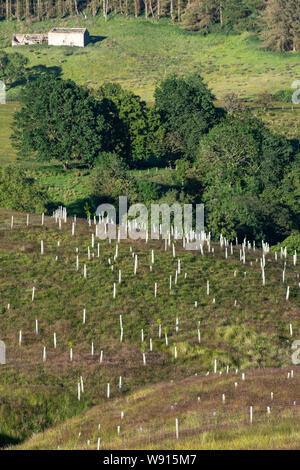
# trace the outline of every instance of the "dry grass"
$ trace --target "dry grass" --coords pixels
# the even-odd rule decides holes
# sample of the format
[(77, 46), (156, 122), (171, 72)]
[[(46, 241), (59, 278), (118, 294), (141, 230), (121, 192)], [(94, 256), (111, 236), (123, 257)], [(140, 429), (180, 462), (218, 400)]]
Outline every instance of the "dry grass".
[[(299, 448), (300, 426), (299, 396), (300, 378), (300, 368), (293, 366), (294, 378), (286, 379), (290, 368), (247, 371), (244, 382), (241, 378), (241, 371), (221, 375), (195, 376), (184, 379), (160, 383), (154, 386), (141, 388), (137, 393), (130, 394), (125, 398), (109, 401), (93, 408), (82, 415), (72, 419), (56, 428), (35, 436), (16, 448), (21, 449), (56, 449), (59, 445), (60, 449), (96, 449), (98, 437), (101, 437), (101, 449), (250, 449)], [(179, 440), (175, 438), (175, 418), (179, 419)], [(253, 406), (253, 425), (249, 421), (249, 406)], [(225, 394), (225, 403), (222, 403), (222, 394)], [(120, 435), (116, 429), (120, 425)], [(271, 411), (267, 414), (267, 405)], [(121, 411), (125, 413), (121, 420)], [(274, 393), (272, 401), (270, 392)]]

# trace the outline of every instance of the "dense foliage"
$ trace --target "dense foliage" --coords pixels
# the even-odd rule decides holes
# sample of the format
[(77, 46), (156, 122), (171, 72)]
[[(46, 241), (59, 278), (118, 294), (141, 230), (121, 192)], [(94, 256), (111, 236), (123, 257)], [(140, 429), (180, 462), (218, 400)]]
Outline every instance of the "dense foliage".
[[(272, 132), (248, 111), (243, 110), (235, 96), (228, 96), (227, 111), (214, 106), (214, 97), (200, 75), (194, 74), (185, 78), (172, 75), (163, 80), (156, 88), (154, 106), (150, 108), (139, 97), (115, 84), (108, 83), (92, 93), (69, 80), (55, 79), (51, 76), (43, 76), (27, 84), (23, 96), (23, 108), (15, 114), (14, 142), (23, 153), (35, 151), (37, 158), (49, 160), (58, 159), (67, 169), (73, 162), (89, 168), (94, 167), (90, 188), (92, 211), (102, 202), (109, 202), (118, 206), (119, 195), (128, 195), (129, 203), (142, 202), (148, 205), (153, 201), (172, 203), (205, 203), (206, 225), (215, 238), (222, 234), (231, 239), (237, 237), (278, 242), (300, 227), (299, 193), (300, 189), (300, 149), (298, 141), (293, 141)], [(167, 182), (135, 177), (130, 169), (153, 166), (154, 161), (159, 166), (172, 166), (174, 175), (171, 187)], [(91, 213), (90, 205), (86, 205), (86, 213)]]
[(16, 166), (9, 166), (2, 168), (0, 174), (0, 207), (4, 207), (7, 209), (28, 212), (37, 212), (41, 213), (45, 211), (49, 202), (49, 199), (46, 191), (39, 187), (38, 183), (34, 180), (26, 175), (25, 171)]
[(164, 154), (164, 134), (163, 129), (160, 124), (160, 119), (158, 113), (152, 108), (149, 109), (141, 98), (130, 91), (124, 89), (118, 84), (108, 83), (100, 87), (96, 95), (100, 101), (107, 103), (111, 112), (112, 119), (115, 124), (115, 136), (116, 144), (114, 149), (121, 152), (124, 159), (133, 167), (141, 163), (145, 163), (150, 162)]
[(4, 51), (0, 51), (0, 78), (7, 86), (11, 86), (13, 83), (23, 79), (26, 77), (26, 71), (25, 67), (28, 63), (28, 59), (21, 54), (17, 52), (8, 54)]
[(88, 165), (92, 165), (94, 160), (100, 151), (109, 150), (112, 144), (109, 126), (105, 118), (105, 111), (99, 102), (92, 97), (89, 93), (70, 80), (63, 80), (48, 76), (43, 76), (38, 79), (27, 84), (22, 95), (23, 108), (15, 116), (16, 124), (12, 138), (17, 148), (21, 149), (22, 153), (29, 152), (36, 152), (37, 159), (44, 160), (50, 160), (54, 158), (62, 162), (67, 168), (72, 160), (79, 160)]
[(282, 249), (286, 249), (288, 254), (292, 255), (296, 252), (299, 253), (300, 251), (300, 233), (298, 232), (293, 232), (292, 234), (280, 243), (272, 247), (273, 252), (277, 251), (278, 252), (282, 247)]
[[(299, 221), (296, 216), (297, 204), (293, 197), (289, 200), (286, 194), (295, 194), (293, 187), (290, 192), (282, 182), (293, 169), (299, 145), (291, 142), (282, 136), (275, 135), (264, 126), (261, 121), (252, 117), (247, 113), (229, 116), (218, 125), (213, 128), (208, 135), (203, 138), (200, 144), (197, 165), (201, 168), (205, 185), (204, 198), (207, 210), (209, 227), (215, 235), (225, 234), (231, 238), (245, 235), (252, 239), (267, 238), (270, 242), (288, 235), (291, 229), (296, 227)], [(296, 184), (291, 180), (291, 185)]]
[(212, 29), (214, 25), (219, 25), (223, 28), (229, 29), (234, 27), (238, 29), (256, 29), (257, 25), (257, 19), (261, 10), (265, 7), (265, 3), (263, 0), (194, 0), (187, 3), (186, 8), (182, 17), (183, 27), (188, 30), (208, 32)]
[(129, 173), (122, 160), (115, 154), (111, 154), (109, 160), (108, 158), (105, 165), (99, 165), (94, 171), (91, 178), (91, 190), (93, 207), (95, 208), (102, 203), (109, 203), (117, 207), (119, 203), (119, 196), (127, 196), (128, 200), (130, 204), (134, 203), (138, 201), (138, 193), (135, 180)]
[(155, 105), (160, 115), (162, 125), (166, 132), (166, 143), (169, 156), (172, 160), (184, 156), (189, 159), (193, 159), (201, 136), (209, 131), (214, 125), (218, 123), (224, 112), (214, 106), (213, 101), (214, 97), (200, 75), (194, 74), (186, 78), (174, 76), (171, 76), (164, 80), (156, 89), (154, 94), (155, 98)]

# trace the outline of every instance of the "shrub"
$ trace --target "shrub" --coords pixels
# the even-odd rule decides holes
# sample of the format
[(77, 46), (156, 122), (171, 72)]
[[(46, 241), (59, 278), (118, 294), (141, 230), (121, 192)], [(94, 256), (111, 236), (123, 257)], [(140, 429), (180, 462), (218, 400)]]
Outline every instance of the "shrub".
[(127, 166), (125, 162), (117, 153), (111, 152), (101, 152), (95, 160), (94, 165), (97, 169), (105, 170), (108, 169), (119, 168), (124, 170), (124, 172), (127, 168)]
[(273, 252), (280, 251), (281, 248), (285, 248), (286, 247), (288, 254), (294, 254), (295, 250), (299, 253), (300, 251), (300, 233), (298, 232), (294, 232), (282, 242), (272, 247), (271, 249)]
[(2, 169), (0, 173), (0, 206), (7, 209), (20, 211), (45, 213), (49, 199), (47, 192), (40, 187), (34, 179), (27, 177), (25, 171), (15, 166), (9, 166)]
[(135, 180), (124, 168), (122, 161), (117, 158), (111, 160), (110, 166), (105, 168), (101, 167), (95, 168), (91, 176), (91, 198), (94, 209), (101, 203), (112, 203), (117, 209), (119, 202), (119, 196), (127, 196), (129, 204), (137, 202), (138, 198), (137, 186)]
[(137, 181), (138, 190), (139, 194), (144, 202), (147, 203), (146, 202), (159, 199), (161, 196), (161, 191), (159, 187), (156, 183), (146, 180), (142, 179)]

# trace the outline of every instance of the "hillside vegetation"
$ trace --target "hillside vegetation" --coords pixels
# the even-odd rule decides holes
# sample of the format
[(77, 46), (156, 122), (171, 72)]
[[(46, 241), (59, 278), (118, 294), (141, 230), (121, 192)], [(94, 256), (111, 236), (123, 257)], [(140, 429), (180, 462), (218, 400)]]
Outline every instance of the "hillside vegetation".
[[(299, 405), (299, 367), (247, 371), (243, 381), (241, 372), (230, 371), (227, 375), (211, 374), (207, 376), (194, 376), (183, 379), (164, 382), (139, 389), (124, 398), (116, 398), (93, 408), (79, 416), (71, 419), (65, 423), (41, 434), (36, 435), (16, 448), (24, 450), (51, 449), (72, 449), (83, 450), (108, 449), (186, 450), (299, 449), (300, 426)], [(176, 438), (176, 418), (178, 422), (178, 438)], [(250, 409), (251, 405), (253, 420), (250, 425)]]
[[(42, 431), (83, 410), (106, 401), (108, 382), (111, 400), (136, 391), (138, 387), (168, 380), (178, 381), (190, 375), (212, 373), (216, 359), (218, 371), (241, 370), (270, 367), (291, 366), (292, 342), (299, 332), (300, 289), (298, 265), (294, 265), (291, 257), (272, 253), (265, 253), (265, 286), (262, 285), (261, 265), (262, 249), (246, 247), (245, 264), (240, 259), (241, 246), (228, 247), (226, 259), (224, 245), (212, 244), (210, 250), (205, 243), (203, 255), (198, 251), (189, 252), (182, 248), (182, 240), (174, 241), (175, 254), (172, 247), (173, 239), (165, 250), (165, 241), (120, 241), (116, 257), (116, 242), (92, 240), (95, 227), (82, 220), (77, 221), (75, 235), (71, 235), (72, 218), (60, 228), (53, 218), (45, 217), (44, 226), (40, 215), (31, 215), (27, 227), (25, 214), (1, 211), (0, 229), (1, 311), (1, 338), (7, 346), (7, 364), (0, 367), (1, 394), (0, 431), (2, 446), (30, 437), (32, 432)], [(77, 395), (81, 375), (85, 389), (79, 402)], [(134, 275), (134, 256), (138, 256), (138, 270)], [(76, 248), (78, 248), (79, 267), (76, 271)], [(112, 298), (114, 282), (116, 286), (116, 298)], [(41, 254), (41, 239), (44, 244), (44, 254)], [(179, 259), (181, 272), (176, 274)], [(54, 333), (58, 343), (54, 349)], [(285, 299), (289, 285), (289, 300)], [(124, 331), (121, 342), (121, 323)], [(15, 218), (11, 229), (11, 215)], [(87, 278), (83, 277), (86, 264)], [(119, 387), (120, 375), (122, 382), (121, 391)], [(43, 361), (44, 347), (47, 354)], [(284, 283), (282, 274), (285, 265)]]
[[(274, 101), (269, 109), (263, 109), (261, 105), (253, 103), (263, 93), (273, 93), (291, 90), (291, 84), (300, 75), (299, 55), (265, 51), (260, 41), (251, 33), (236, 34), (212, 33), (206, 36), (182, 30), (177, 24), (171, 24), (165, 20), (159, 21), (127, 18), (118, 16), (112, 17), (106, 23), (101, 16), (85, 19), (81, 16), (76, 18), (54, 19), (31, 24), (23, 22), (18, 23), (14, 21), (0, 24), (0, 47), (9, 53), (17, 50), (29, 59), (28, 69), (33, 73), (38, 73), (37, 67), (61, 70), (64, 78), (71, 78), (77, 83), (96, 89), (105, 82), (116, 82), (139, 95), (149, 103), (153, 103), (153, 94), (156, 84), (172, 72), (182, 75), (194, 72), (201, 73), (222, 106), (223, 95), (234, 91), (241, 99), (250, 100), (247, 106), (256, 108), (255, 112), (275, 131), (291, 137), (297, 137), (298, 108), (291, 110), (291, 103), (279, 103)], [(13, 32), (46, 32), (54, 26), (69, 27), (87, 26), (92, 36), (92, 41), (85, 49), (64, 47), (26, 46), (12, 49), (10, 45)], [(7, 164), (16, 158), (16, 150), (12, 148), (10, 140), (12, 115), (19, 104), (9, 102), (0, 106), (0, 135), (1, 143), (0, 162)], [(7, 91), (7, 99), (17, 101), (20, 97), (22, 84), (17, 83)]]
[[(0, 105), (0, 348), (6, 344), (6, 363), (0, 365), (0, 448), (37, 449), (226, 449), (299, 448), (299, 375), (297, 342), (300, 326), (299, 230), (300, 226), (300, 174), (299, 105), (292, 105), (292, 83), (300, 76), (298, 23), (291, 21), (300, 7), (296, 0), (290, 1), (277, 27), (279, 0), (269, 0), (265, 13), (266, 30), (260, 31), (257, 14), (264, 6), (260, 0), (225, 0), (222, 5), (214, 0), (155, 2), (103, 2), (103, 19), (97, 2), (27, 2), (9, 0), (0, 2), (0, 15), (10, 21), (0, 21), (0, 79), (7, 84), (7, 104)], [(151, 212), (153, 204), (204, 205), (206, 234), (195, 250), (185, 250), (185, 240), (176, 240), (168, 233), (166, 240), (97, 239), (96, 213), (101, 203), (119, 204), (119, 197), (127, 195), (129, 207), (140, 201)], [(28, 46), (11, 49), (11, 37), (14, 32), (47, 32), (53, 27), (88, 27), (92, 39), (86, 48)], [(54, 210), (66, 205), (68, 217)], [(240, 5), (231, 23), (232, 12)]]

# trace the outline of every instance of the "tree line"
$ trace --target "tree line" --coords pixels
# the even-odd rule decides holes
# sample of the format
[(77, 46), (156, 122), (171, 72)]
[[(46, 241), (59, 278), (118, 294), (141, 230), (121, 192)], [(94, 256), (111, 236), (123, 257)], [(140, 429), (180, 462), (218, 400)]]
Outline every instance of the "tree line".
[(193, 31), (199, 31), (206, 34), (215, 29), (229, 30), (233, 29), (242, 30), (255, 30), (259, 32), (267, 47), (273, 50), (296, 52), (300, 50), (300, 0), (85, 0), (0, 0), (0, 18), (8, 20), (13, 19), (30, 21), (39, 21), (51, 18), (61, 18), (75, 15), (90, 16), (103, 15), (106, 20), (111, 12), (129, 16), (159, 19), (165, 17), (181, 24), (183, 28)]

